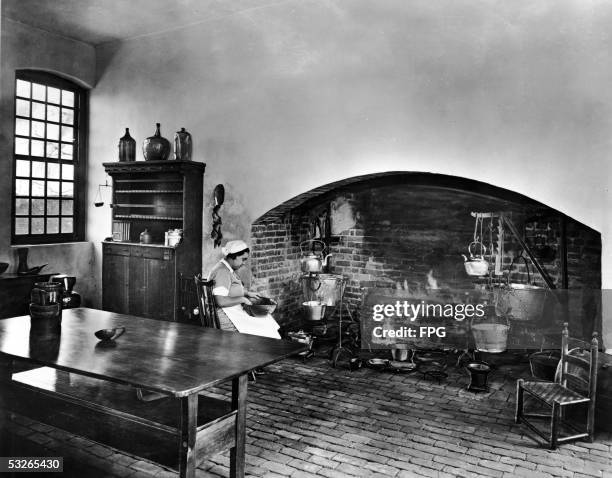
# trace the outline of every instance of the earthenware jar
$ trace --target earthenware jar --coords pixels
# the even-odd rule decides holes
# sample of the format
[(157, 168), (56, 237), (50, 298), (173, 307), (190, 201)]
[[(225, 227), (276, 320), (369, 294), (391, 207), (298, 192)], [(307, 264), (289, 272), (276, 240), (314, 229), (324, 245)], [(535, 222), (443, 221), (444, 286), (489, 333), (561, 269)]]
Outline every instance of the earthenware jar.
[(36, 282), (31, 291), (31, 301), (33, 304), (40, 305), (58, 304), (61, 300), (63, 290), (63, 286), (61, 283), (49, 282)]
[(192, 138), (190, 134), (184, 129), (186, 128), (181, 128), (181, 130), (175, 133), (174, 142), (174, 159), (179, 160), (188, 161), (192, 159)]
[(148, 229), (145, 229), (140, 235), (140, 243), (145, 244), (151, 244), (152, 242), (152, 237)]
[(124, 136), (120, 138), (118, 146), (119, 158), (119, 162), (131, 161), (135, 161), (136, 147), (136, 141), (130, 136), (129, 132), (129, 128), (126, 128), (126, 132)]
[(169, 141), (161, 136), (160, 127), (160, 123), (156, 123), (156, 130), (154, 135), (145, 139), (143, 145), (143, 152), (145, 160), (149, 161), (160, 160), (167, 160), (169, 156), (171, 148)]

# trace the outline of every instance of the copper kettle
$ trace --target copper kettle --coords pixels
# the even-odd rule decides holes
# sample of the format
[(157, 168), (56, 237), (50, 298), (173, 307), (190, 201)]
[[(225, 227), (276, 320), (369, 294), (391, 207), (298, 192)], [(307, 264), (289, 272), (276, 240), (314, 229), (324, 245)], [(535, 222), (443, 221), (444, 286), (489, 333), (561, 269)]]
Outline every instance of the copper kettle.
[[(300, 263), (302, 272), (309, 273), (322, 273), (323, 267), (327, 267), (329, 258), (332, 254), (325, 255), (326, 245), (323, 241), (311, 239), (302, 242), (300, 245), (302, 256)], [(304, 248), (306, 244), (312, 244), (312, 251), (309, 253), (305, 253)], [(321, 244), (322, 248), (319, 254), (315, 253), (314, 248), (317, 243)]]

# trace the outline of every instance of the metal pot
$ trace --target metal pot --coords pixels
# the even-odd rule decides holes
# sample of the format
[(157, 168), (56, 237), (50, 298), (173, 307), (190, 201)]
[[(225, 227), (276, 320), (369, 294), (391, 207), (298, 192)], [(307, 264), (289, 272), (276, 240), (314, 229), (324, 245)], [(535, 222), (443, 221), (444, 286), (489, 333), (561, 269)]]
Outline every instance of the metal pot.
[[(332, 254), (325, 255), (324, 253), (326, 246), (323, 241), (315, 240), (306, 240), (301, 243), (300, 247), (303, 256), (300, 260), (301, 271), (308, 273), (322, 273), (323, 267), (327, 267), (329, 258)], [(322, 249), (320, 254), (313, 253), (305, 254), (303, 247), (304, 245), (312, 242), (313, 248), (316, 243), (322, 244)]]
[[(470, 256), (469, 260), (465, 255), (461, 255), (464, 259), (464, 266), (467, 274), (471, 276), (484, 276), (488, 274), (489, 268), (489, 263), (485, 260), (483, 255), (486, 253), (486, 247), (480, 242), (474, 241), (469, 245), (468, 250)], [(481, 250), (481, 254), (476, 256), (472, 250), (473, 246), (480, 246)]]
[(466, 272), (470, 276), (484, 276), (488, 274), (489, 268), (489, 264), (486, 260), (479, 258), (473, 258), (469, 259), (463, 254), (464, 260), (464, 265)]
[(320, 302), (316, 301), (307, 301), (302, 303), (307, 320), (314, 321), (319, 321), (323, 319), (325, 313), (326, 305)]

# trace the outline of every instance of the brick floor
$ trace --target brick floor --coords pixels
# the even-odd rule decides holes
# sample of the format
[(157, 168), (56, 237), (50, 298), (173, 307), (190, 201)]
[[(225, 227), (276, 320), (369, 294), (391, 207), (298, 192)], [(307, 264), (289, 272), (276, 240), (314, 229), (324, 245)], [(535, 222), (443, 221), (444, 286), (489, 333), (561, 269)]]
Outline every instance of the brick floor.
[[(490, 392), (477, 394), (467, 391), (468, 375), (461, 369), (448, 367), (449, 377), (439, 383), (425, 378), (420, 373), (396, 374), (364, 368), (353, 372), (341, 367), (334, 369), (324, 357), (316, 357), (305, 362), (289, 359), (268, 368), (268, 373), (249, 385), (249, 404), (247, 428), (247, 475), (256, 477), (331, 478), (358, 477), (530, 477), (612, 477), (612, 433), (598, 433), (595, 443), (575, 442), (551, 451), (540, 446), (526, 434), (526, 428), (513, 423), (515, 380), (529, 375), (526, 364), (500, 365), (490, 374)], [(106, 476), (156, 478), (178, 476), (173, 472), (154, 464), (19, 416), (15, 416), (2, 435), (12, 437), (12, 451), (22, 456), (65, 456), (65, 475), (93, 478)], [(229, 458), (226, 452), (199, 466), (196, 477), (229, 476)], [(216, 395), (229, 397), (229, 387), (213, 390)]]

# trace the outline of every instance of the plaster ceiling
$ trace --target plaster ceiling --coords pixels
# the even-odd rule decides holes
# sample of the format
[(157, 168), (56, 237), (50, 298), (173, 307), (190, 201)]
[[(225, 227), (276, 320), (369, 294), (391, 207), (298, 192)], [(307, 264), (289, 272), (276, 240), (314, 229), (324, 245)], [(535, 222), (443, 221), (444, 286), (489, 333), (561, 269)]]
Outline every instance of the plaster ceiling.
[(95, 45), (173, 30), (186, 26), (210, 21), (230, 15), (283, 2), (266, 0), (2, 0), (2, 15), (10, 19), (74, 39)]

